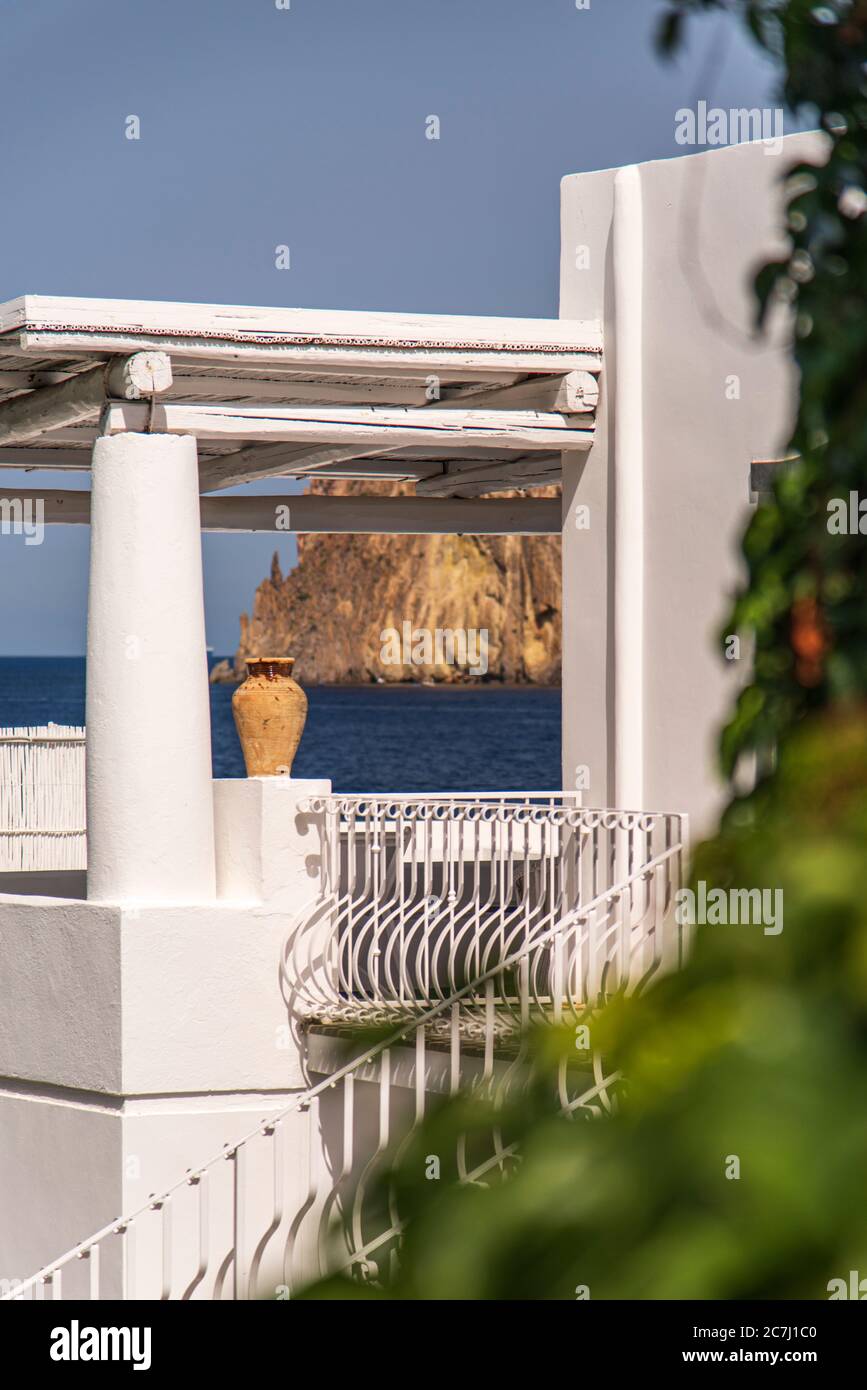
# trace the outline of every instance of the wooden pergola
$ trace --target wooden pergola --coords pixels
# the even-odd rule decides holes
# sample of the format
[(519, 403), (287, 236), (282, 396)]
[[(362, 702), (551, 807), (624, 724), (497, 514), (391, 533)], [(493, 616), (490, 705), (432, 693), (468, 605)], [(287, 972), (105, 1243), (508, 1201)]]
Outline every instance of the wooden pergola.
[[(416, 495), (398, 498), (292, 498), (289, 530), (533, 533), (560, 531), (559, 503), (525, 497), (481, 501), (489, 492), (536, 487), (560, 480), (561, 450), (587, 450), (593, 442), (602, 348), (600, 327), (595, 322), (280, 309), (25, 296), (0, 306), (0, 468), (87, 470), (96, 438), (133, 433), (193, 436), (197, 445), (202, 526), (209, 530), (272, 530), (282, 497), (217, 497), (223, 490), (270, 477), (355, 479), (412, 482)], [(44, 502), (46, 521), (88, 522), (90, 512), (87, 492), (27, 492)]]
[[(44, 521), (90, 523), (86, 715), (88, 899), (208, 903), (217, 892), (201, 530), (561, 534), (561, 499), (528, 497), (525, 492), (560, 479), (562, 451), (587, 451), (593, 442), (602, 351), (600, 326), (574, 320), (532, 320), (250, 308), (26, 296), (0, 307), (0, 468), (90, 472), (89, 491), (29, 492)], [(415, 490), (399, 496), (219, 495), (232, 487), (272, 477), (407, 481)], [(518, 490), (509, 499), (485, 496), (503, 490)]]

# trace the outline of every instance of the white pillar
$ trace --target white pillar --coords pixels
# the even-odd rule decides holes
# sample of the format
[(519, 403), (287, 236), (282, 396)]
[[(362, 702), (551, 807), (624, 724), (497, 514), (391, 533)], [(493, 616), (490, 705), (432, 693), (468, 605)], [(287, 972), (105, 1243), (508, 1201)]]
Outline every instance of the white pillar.
[(102, 901), (203, 902), (215, 896), (214, 843), (209, 704), (204, 616), (196, 442), (192, 437), (128, 433), (96, 439), (93, 456), (86, 711), (87, 749), (88, 898)]

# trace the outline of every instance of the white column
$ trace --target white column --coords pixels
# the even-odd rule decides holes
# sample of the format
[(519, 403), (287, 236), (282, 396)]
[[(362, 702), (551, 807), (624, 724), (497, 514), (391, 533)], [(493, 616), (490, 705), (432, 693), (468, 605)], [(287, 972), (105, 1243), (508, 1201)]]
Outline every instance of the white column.
[(214, 842), (209, 705), (204, 616), (196, 442), (192, 437), (129, 433), (96, 439), (93, 456), (86, 711), (87, 749), (88, 897), (94, 900), (191, 903), (211, 900), (215, 894)]

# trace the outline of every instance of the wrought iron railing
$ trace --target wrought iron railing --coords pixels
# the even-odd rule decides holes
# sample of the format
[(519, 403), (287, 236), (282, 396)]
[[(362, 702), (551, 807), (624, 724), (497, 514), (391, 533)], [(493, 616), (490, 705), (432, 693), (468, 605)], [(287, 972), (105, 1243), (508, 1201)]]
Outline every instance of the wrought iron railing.
[[(500, 1110), (529, 1083), (526, 1029), (530, 1024), (583, 1024), (605, 997), (677, 964), (687, 944), (673, 910), (686, 845), (683, 817), (583, 810), (560, 798), (485, 801), (477, 798), (326, 798), (311, 799), (304, 811), (319, 825), (323, 851), (322, 887), (318, 900), (293, 926), (284, 957), (284, 985), (309, 1085), (288, 1105), (134, 1213), (112, 1223), (4, 1296), (12, 1298), (219, 1298), (290, 1297), (313, 1277), (342, 1270), (376, 1280), (398, 1256), (404, 1218), (393, 1202), (371, 1201), (377, 1179), (398, 1148), (408, 1142), (436, 1096), (468, 1089)], [(552, 1102), (572, 1117), (594, 1117), (614, 1105), (618, 1079), (591, 1048), (584, 1063), (561, 1063)], [(454, 1164), (461, 1182), (508, 1174), (516, 1149), (495, 1119), (484, 1151), (458, 1141)], [(365, 1045), (363, 1025), (373, 1023), (380, 1031)]]
[[(671, 918), (672, 852), (683, 844), (682, 816), (582, 809), (566, 794), (543, 794), (532, 800), (519, 793), (444, 797), (318, 797), (301, 805), (320, 828), (322, 873), (320, 898), (296, 925), (287, 943), (284, 978), (290, 1014), (330, 1020), (386, 1019), (420, 1010), (451, 995), (524, 946), (528, 1008), (556, 1018), (569, 1006), (588, 1007), (609, 991), (630, 986), (680, 947)], [(521, 1024), (518, 980), (504, 975), (496, 1006)], [(567, 922), (554, 944), (533, 947), (553, 926)]]

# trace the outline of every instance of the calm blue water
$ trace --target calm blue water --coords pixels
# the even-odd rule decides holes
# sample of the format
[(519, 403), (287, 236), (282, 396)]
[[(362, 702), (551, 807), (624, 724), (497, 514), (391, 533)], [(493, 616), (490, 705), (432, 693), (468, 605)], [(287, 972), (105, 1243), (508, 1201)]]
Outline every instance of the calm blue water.
[[(560, 786), (560, 689), (479, 687), (308, 687), (309, 717), (292, 772), (299, 777), (330, 777), (336, 791), (414, 792), (459, 790), (554, 789)], [(83, 658), (0, 657), (0, 726), (85, 723)], [(211, 686), (213, 774), (218, 777), (244, 776), (244, 765), (231, 711), (232, 686)]]

